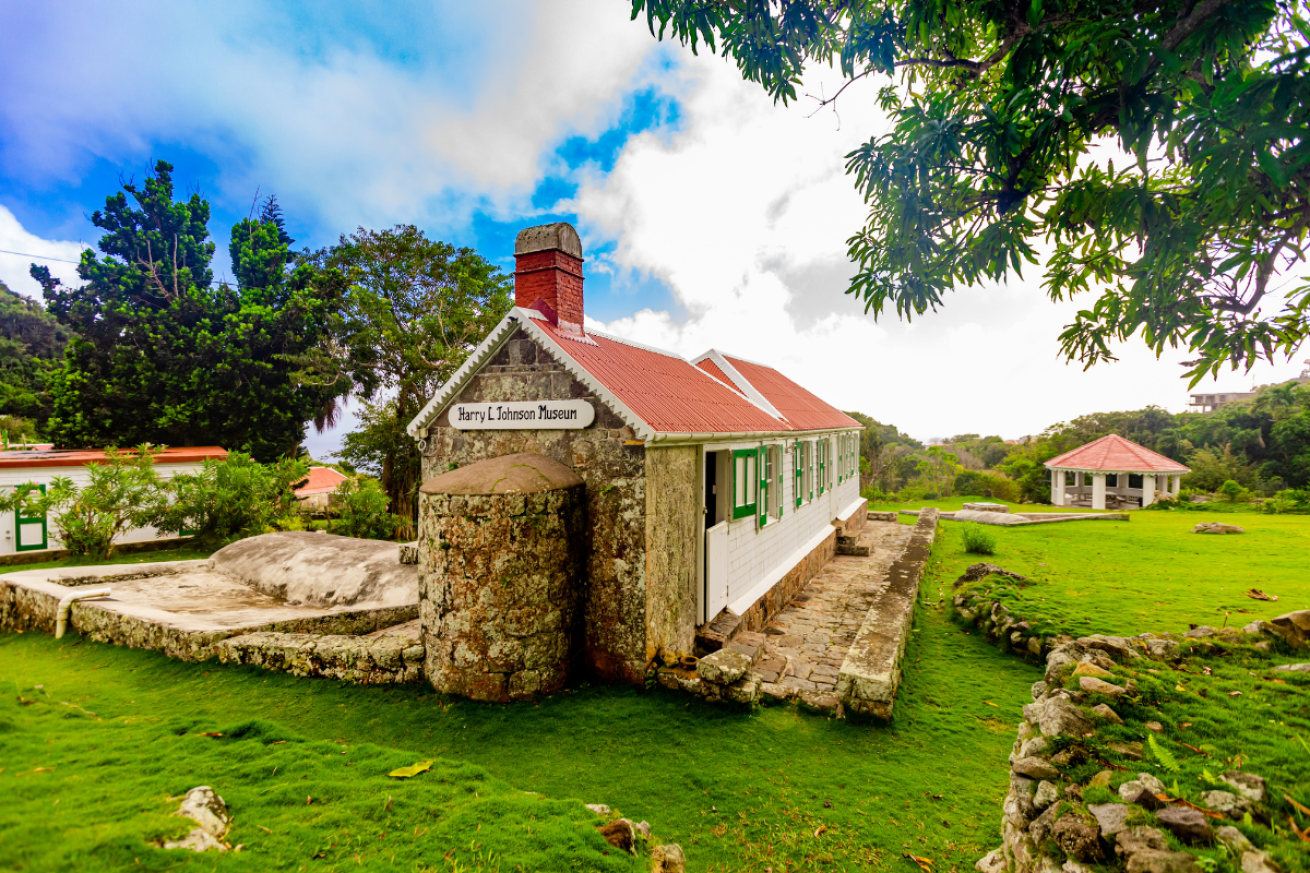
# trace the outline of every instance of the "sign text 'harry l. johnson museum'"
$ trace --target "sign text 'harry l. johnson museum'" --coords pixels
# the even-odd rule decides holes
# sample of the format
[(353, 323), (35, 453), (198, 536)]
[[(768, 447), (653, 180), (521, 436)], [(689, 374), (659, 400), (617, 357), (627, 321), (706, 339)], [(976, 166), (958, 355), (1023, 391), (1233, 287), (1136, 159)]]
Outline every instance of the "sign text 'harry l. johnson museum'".
[[(573, 482), (581, 504), (580, 541), (567, 553), (577, 565), (575, 627), (577, 667), (594, 678), (640, 683), (652, 658), (693, 653), (711, 647), (708, 622), (740, 617), (739, 627), (758, 631), (834, 554), (837, 525), (851, 533), (862, 525), (866, 507), (859, 495), (857, 422), (768, 366), (711, 349), (693, 360), (584, 329), (582, 250), (575, 228), (565, 223), (524, 229), (516, 240), (515, 306), (407, 428), (423, 450), (424, 499), (439, 491), (450, 514), (450, 494), (485, 495), (532, 484), (521, 476), (534, 462), (517, 463), (503, 456), (532, 454)], [(461, 557), (460, 570), (442, 563), (441, 574), (461, 573), (471, 586), (512, 585), (497, 570), (514, 562), (514, 542), (492, 542), (484, 560)], [(448, 602), (429, 606), (439, 624), (477, 621)], [(441, 540), (432, 560), (442, 561), (453, 537), (424, 517), (420, 535)], [(469, 465), (517, 471), (514, 477), (500, 472), (474, 488)], [(459, 491), (442, 488), (458, 469), (463, 479)], [(513, 625), (512, 606), (500, 620)]]

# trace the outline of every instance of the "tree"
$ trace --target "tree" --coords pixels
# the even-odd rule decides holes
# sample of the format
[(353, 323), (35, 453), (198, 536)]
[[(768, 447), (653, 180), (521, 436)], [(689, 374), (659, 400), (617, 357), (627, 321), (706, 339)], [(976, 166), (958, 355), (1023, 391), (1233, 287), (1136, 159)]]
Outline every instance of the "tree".
[(511, 307), (510, 278), (473, 250), (430, 239), (412, 224), (381, 231), (358, 230), (312, 258), (322, 268), (339, 270), (349, 277), (350, 287), (344, 303), (340, 341), (343, 367), (364, 399), (387, 398), (366, 408), (363, 434), (352, 442), (348, 436), (343, 458), (376, 475), (391, 501), (391, 510), (401, 517), (401, 536), (411, 536), (417, 513), (417, 490), (420, 480), (419, 453), (403, 429)]
[(38, 428), (43, 428), (50, 413), (50, 400), (46, 390), (46, 380), (51, 372), (60, 366), (68, 340), (69, 334), (41, 304), (16, 293), (0, 281), (0, 415), (18, 416), (33, 421)]
[(267, 460), (295, 451), (304, 437), (306, 422), (349, 388), (349, 379), (323, 366), (319, 350), (327, 343), (331, 321), (346, 287), (340, 272), (295, 262), (277, 212), (239, 222), (233, 229), (229, 247), (236, 284), (214, 283), (210, 263), (215, 248), (208, 235), (209, 205), (197, 192), (184, 201), (173, 202), (172, 166), (161, 160), (143, 186), (127, 183), (91, 219), (104, 233), (98, 245), (105, 258), (86, 250), (77, 271), (86, 284), (76, 288), (63, 287), (44, 267), (32, 266), (32, 275), (42, 284), (49, 309), (74, 334), (63, 367), (48, 379), (53, 408), (48, 430), (59, 446), (100, 446), (123, 442), (186, 445), (216, 444)]
[[(891, 309), (906, 320), (942, 305), (945, 291), (1018, 275), (1048, 247), (1044, 285), (1053, 301), (1098, 288), (1100, 297), (1060, 334), (1063, 354), (1088, 366), (1115, 358), (1109, 343), (1139, 334), (1156, 354), (1183, 344), (1196, 356), (1188, 365), (1193, 384), (1227, 363), (1235, 368), (1294, 351), (1310, 332), (1310, 281), (1291, 289), (1281, 312), (1263, 309), (1278, 273), (1302, 260), (1310, 216), (1310, 29), (1305, 0), (1024, 0), (890, 0), (885, 4), (806, 0), (631, 0), (634, 19), (644, 12), (650, 31), (731, 56), (745, 79), (761, 83), (776, 100), (795, 101), (806, 65), (832, 64), (851, 82), (873, 74), (901, 73), (900, 88), (889, 84), (878, 93), (893, 129), (848, 155), (847, 169), (870, 208), (868, 224), (847, 242), (858, 269), (848, 289), (876, 316)], [(834, 105), (841, 91), (819, 105)]]

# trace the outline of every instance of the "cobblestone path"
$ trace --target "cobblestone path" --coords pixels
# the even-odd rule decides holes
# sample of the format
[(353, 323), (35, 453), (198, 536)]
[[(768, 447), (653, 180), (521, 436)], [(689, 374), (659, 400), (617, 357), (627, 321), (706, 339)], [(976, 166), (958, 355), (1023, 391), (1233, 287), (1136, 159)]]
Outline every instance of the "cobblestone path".
[(868, 557), (836, 556), (766, 627), (763, 634), (764, 650), (754, 668), (763, 677), (762, 693), (779, 699), (801, 698), (812, 705), (827, 709), (837, 707), (836, 684), (842, 663), (877, 596), (887, 582), (887, 571), (906, 547), (915, 528), (893, 522), (868, 521), (857, 540), (872, 547)]

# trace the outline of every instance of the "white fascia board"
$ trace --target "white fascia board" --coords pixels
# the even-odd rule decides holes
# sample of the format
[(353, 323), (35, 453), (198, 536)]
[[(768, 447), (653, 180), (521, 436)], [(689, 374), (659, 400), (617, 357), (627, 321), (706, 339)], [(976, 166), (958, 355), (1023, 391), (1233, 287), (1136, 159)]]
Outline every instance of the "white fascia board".
[(531, 322), (525, 311), (515, 306), (468, 357), (464, 363), (438, 391), (407, 426), (406, 431), (415, 440), (423, 439), (423, 435), (433, 420), (439, 416), (457, 393), (465, 386), (468, 381), (513, 334), (515, 328)]
[(1092, 475), (1104, 474), (1109, 475), (1141, 475), (1145, 476), (1176, 475), (1185, 475), (1191, 472), (1190, 468), (1178, 470), (1104, 469), (1096, 469), (1074, 466), (1052, 466), (1048, 464), (1044, 465), (1049, 470), (1056, 470), (1068, 472), (1080, 472)]
[(641, 440), (650, 440), (656, 436), (656, 431), (571, 357), (563, 346), (549, 333), (530, 320), (525, 320), (524, 327), (528, 333), (553, 355), (568, 373), (588, 388), (629, 425)]

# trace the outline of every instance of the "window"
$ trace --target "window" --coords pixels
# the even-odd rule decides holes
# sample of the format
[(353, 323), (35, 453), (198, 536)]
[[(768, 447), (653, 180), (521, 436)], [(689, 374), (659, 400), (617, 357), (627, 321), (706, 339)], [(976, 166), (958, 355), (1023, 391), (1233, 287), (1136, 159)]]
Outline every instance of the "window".
[[(25, 515), (21, 505), (15, 508), (15, 551), (43, 550), (48, 548), (48, 540), (47, 519), (45, 515), (35, 516)], [(37, 491), (44, 495), (47, 486), (29, 483), (24, 486), (18, 486), (16, 490)]]
[(1131, 489), (1143, 489), (1143, 476), (1140, 474), (1130, 474), (1128, 476), (1128, 487)]
[(784, 498), (785, 452), (785, 445), (781, 444), (771, 447), (771, 452), (774, 458), (775, 469), (773, 480), (775, 484), (776, 492), (773, 497), (773, 509), (775, 516), (780, 520), (783, 516), (785, 502)]
[(1106, 487), (1118, 487), (1118, 474), (1106, 474)]
[(736, 519), (750, 516), (756, 513), (758, 497), (758, 449), (733, 450), (732, 489), (732, 518)]
[(846, 472), (846, 438), (844, 434), (836, 435), (835, 442), (837, 449), (836, 476), (836, 482), (839, 486), (844, 481)]
[(762, 446), (759, 450), (759, 471), (760, 479), (757, 505), (758, 523), (760, 527), (766, 526), (769, 521), (772, 491), (773, 471), (774, 467), (772, 447)]

